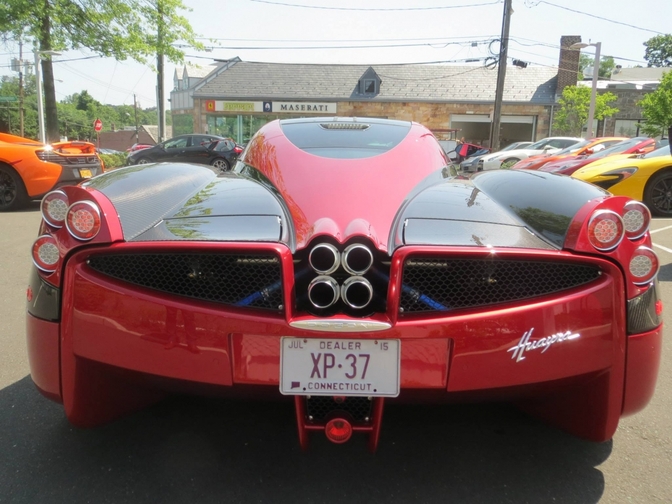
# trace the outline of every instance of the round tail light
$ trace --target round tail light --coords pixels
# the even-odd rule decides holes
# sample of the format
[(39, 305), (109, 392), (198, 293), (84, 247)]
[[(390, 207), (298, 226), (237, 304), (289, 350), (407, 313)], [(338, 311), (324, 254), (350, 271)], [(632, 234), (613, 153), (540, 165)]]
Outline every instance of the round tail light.
[(630, 201), (624, 206), (622, 219), (624, 224), (626, 236), (631, 240), (635, 240), (643, 236), (648, 231), (651, 219), (651, 214), (647, 206), (638, 201)]
[(57, 265), (60, 259), (59, 249), (55, 239), (49, 235), (41, 235), (34, 243), (32, 249), (32, 258), (36, 267), (42, 271), (48, 273), (52, 273), (57, 270)]
[(614, 212), (609, 210), (597, 210), (591, 217), (588, 226), (588, 237), (591, 243), (597, 250), (604, 251), (608, 251), (616, 247), (622, 241), (624, 234), (624, 224), (622, 218)]
[(82, 240), (90, 240), (96, 236), (100, 229), (101, 223), (100, 211), (96, 205), (89, 201), (81, 201), (72, 204), (68, 209), (66, 221), (66, 226), (69, 232), (76, 238)]
[(335, 418), (326, 423), (325, 430), (326, 437), (332, 442), (339, 444), (347, 442), (350, 438), (353, 432), (352, 425), (346, 420), (342, 418)]
[(659, 267), (659, 262), (656, 254), (651, 248), (644, 246), (640, 246), (635, 251), (629, 263), (629, 271), (633, 278), (633, 282), (637, 285), (641, 285), (649, 283), (657, 274)]
[(57, 228), (61, 228), (63, 225), (67, 214), (69, 203), (67, 195), (63, 191), (57, 190), (58, 191), (53, 191), (44, 196), (41, 203), (41, 211), (43, 219), (51, 226)]

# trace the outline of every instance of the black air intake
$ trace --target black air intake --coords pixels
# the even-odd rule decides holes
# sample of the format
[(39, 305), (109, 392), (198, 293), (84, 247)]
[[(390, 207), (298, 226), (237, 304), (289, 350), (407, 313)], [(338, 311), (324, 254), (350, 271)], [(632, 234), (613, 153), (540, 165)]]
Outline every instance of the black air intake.
[(406, 260), (403, 271), (400, 311), (406, 313), (434, 311), (445, 311), (493, 305), (524, 300), (560, 292), (586, 284), (599, 278), (601, 273), (598, 267), (587, 264), (515, 260), (489, 257), (485, 258), (444, 258), (419, 257)]

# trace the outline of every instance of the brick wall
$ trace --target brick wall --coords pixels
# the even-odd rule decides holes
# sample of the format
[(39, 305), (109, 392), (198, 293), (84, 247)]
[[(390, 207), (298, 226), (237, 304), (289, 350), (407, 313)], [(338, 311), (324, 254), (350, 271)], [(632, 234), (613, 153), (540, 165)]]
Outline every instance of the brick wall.
[(568, 49), (572, 44), (581, 42), (581, 36), (562, 36), (559, 62), (558, 77), (558, 81), (555, 95), (560, 96), (564, 88), (568, 86), (577, 84), (580, 55), (580, 50)]

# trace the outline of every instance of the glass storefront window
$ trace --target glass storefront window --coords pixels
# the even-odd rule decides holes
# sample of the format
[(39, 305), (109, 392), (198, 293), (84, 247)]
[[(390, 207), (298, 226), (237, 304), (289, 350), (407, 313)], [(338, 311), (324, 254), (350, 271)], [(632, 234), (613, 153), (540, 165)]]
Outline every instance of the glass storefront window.
[(246, 144), (259, 129), (265, 124), (280, 117), (276, 115), (248, 115), (224, 116), (206, 115), (207, 129), (207, 133), (232, 138), (239, 144)]

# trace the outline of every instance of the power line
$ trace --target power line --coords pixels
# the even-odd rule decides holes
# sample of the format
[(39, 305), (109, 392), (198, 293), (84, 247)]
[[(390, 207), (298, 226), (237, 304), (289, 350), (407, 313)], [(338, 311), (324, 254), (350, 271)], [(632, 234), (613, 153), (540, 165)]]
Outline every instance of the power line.
[(600, 20), (609, 22), (625, 26), (639, 30), (663, 35), (665, 33), (654, 30), (637, 26), (631, 24), (610, 19), (604, 17), (570, 8), (552, 3), (545, 0), (539, 0), (538, 4), (539, 3), (545, 4), (554, 7), (576, 13), (595, 18)]
[(406, 11), (418, 11), (441, 10), (461, 8), (479, 7), (484, 6), (489, 6), (501, 3), (501, 0), (496, 0), (493, 2), (474, 4), (468, 4), (449, 6), (421, 7), (393, 8), (357, 8), (341, 7), (319, 6), (300, 4), (295, 4), (280, 2), (275, 2), (267, 0), (250, 0), (250, 1), (278, 6), (325, 10), (354, 11), (383, 12)]

